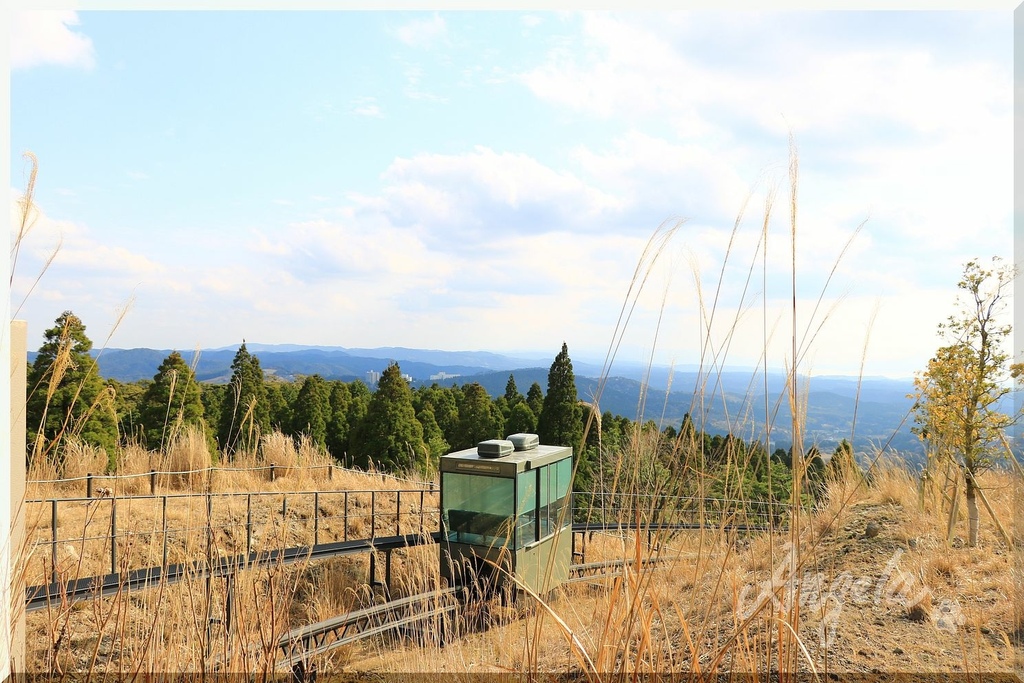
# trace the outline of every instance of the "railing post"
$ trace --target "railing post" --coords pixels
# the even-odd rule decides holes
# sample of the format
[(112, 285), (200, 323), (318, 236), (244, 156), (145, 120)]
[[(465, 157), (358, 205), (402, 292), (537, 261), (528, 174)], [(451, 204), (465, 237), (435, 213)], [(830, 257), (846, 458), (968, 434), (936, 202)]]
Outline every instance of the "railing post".
[(151, 469), (150, 474), (150, 494), (155, 495), (157, 475), (156, 474), (156, 470)]
[(314, 546), (318, 545), (319, 529), (319, 491), (314, 492), (314, 525), (313, 544)]
[(57, 499), (51, 499), (51, 551), (52, 573), (52, 581), (56, 584), (58, 580), (57, 559), (58, 559), (57, 536), (58, 503)]
[(251, 554), (252, 552), (252, 511), (251, 504), (252, 494), (248, 492), (246, 502), (246, 566), (248, 569)]
[(370, 514), (371, 518), (371, 539), (375, 539), (375, 490), (371, 490), (371, 510)]
[(94, 494), (93, 486), (93, 477), (92, 473), (87, 473), (86, 480), (86, 498), (92, 498)]
[(270, 474), (271, 482), (275, 482), (276, 480), (276, 465), (271, 463), (270, 468)]
[(116, 497), (111, 496), (111, 516), (110, 521), (111, 543), (111, 574), (117, 574), (117, 539), (116, 541), (117, 531), (116, 502)]
[(329, 480), (333, 480), (334, 467), (333, 464), (329, 464), (328, 467), (328, 478)]
[(206, 552), (208, 573), (207, 576), (209, 580), (212, 564), (213, 533), (212, 520), (212, 493), (208, 490), (206, 493), (206, 533), (207, 547)]
[(420, 517), (420, 525), (419, 532), (422, 537), (424, 530), (424, 491), (421, 487), (420, 492), (420, 503), (419, 507)]
[(167, 503), (168, 499), (165, 494), (162, 498), (162, 518), (163, 540), (163, 557), (162, 564), (163, 572), (166, 572), (168, 565), (168, 538), (167, 515)]
[(400, 520), (401, 516), (401, 490), (397, 490), (396, 495), (396, 501), (397, 499), (396, 507), (396, 536), (400, 536), (401, 534)]
[(348, 539), (348, 497), (349, 499), (348, 491), (344, 491), (343, 523), (344, 527), (343, 539), (346, 543)]

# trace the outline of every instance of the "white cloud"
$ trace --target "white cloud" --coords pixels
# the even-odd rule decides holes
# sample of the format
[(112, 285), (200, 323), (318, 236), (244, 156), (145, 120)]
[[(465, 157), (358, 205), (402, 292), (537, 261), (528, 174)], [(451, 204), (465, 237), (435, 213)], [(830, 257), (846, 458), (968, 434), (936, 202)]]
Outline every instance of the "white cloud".
[(77, 13), (73, 11), (56, 11), (27, 10), (11, 12), (12, 24), (9, 29), (11, 38), (11, 70), (22, 69), (45, 64), (51, 64), (90, 69), (95, 65), (95, 54), (91, 39), (85, 35), (70, 29), (79, 23)]
[(374, 97), (359, 97), (354, 100), (352, 106), (352, 112), (357, 115), (375, 118), (382, 117), (382, 110)]
[(447, 98), (425, 90), (421, 87), (421, 83), (423, 76), (423, 68), (417, 65), (410, 65), (405, 68), (404, 73), (406, 80), (406, 86), (403, 91), (407, 97), (413, 100), (426, 101), (440, 103), (447, 103)]
[[(571, 44), (553, 49), (544, 64), (518, 76), (538, 98), (600, 117), (619, 117), (628, 121), (647, 115), (669, 116), (682, 137), (731, 139), (733, 128), (752, 125), (773, 135), (822, 133), (859, 138), (876, 126), (902, 126), (920, 137), (968, 128), (983, 129), (993, 115), (1006, 116), (1012, 107), (1011, 72), (970, 58), (948, 60), (947, 46), (876, 44), (861, 48), (843, 42), (826, 52), (820, 47), (826, 36), (800, 36), (801, 15), (786, 15), (739, 22), (727, 27), (728, 45), (741, 44), (754, 53), (731, 63), (720, 51), (702, 52), (701, 24), (688, 15), (668, 15), (674, 22), (589, 13), (582, 16), (582, 45)], [(794, 38), (788, 42), (771, 38), (773, 30)], [(883, 13), (875, 21), (886, 22)]]
[(430, 19), (414, 20), (394, 30), (394, 35), (403, 43), (411, 47), (424, 48), (429, 48), (448, 41), (448, 30), (445, 20), (436, 12)]
[[(36, 205), (32, 228), (21, 241), (11, 285), (11, 300), (18, 317), (27, 320), (31, 335), (41, 334), (63, 310), (73, 310), (85, 319), (91, 338), (98, 344), (113, 328), (121, 310), (138, 287), (166, 286), (180, 274), (165, 265), (127, 247), (98, 239), (90, 229), (80, 223), (53, 219)], [(20, 225), (20, 208), (17, 202), (20, 192), (11, 189), (10, 216), (12, 225)]]
[(535, 233), (556, 230), (598, 231), (602, 228), (597, 216), (614, 214), (622, 207), (619, 198), (586, 183), (573, 173), (548, 167), (526, 154), (497, 151), (478, 145), (473, 151), (459, 155), (428, 154), (396, 159), (382, 175), (385, 185), (382, 197), (373, 200), (373, 208), (386, 211), (397, 224), (419, 225), (429, 229), (439, 229), (479, 239), (491, 239), (494, 234), (514, 231)]

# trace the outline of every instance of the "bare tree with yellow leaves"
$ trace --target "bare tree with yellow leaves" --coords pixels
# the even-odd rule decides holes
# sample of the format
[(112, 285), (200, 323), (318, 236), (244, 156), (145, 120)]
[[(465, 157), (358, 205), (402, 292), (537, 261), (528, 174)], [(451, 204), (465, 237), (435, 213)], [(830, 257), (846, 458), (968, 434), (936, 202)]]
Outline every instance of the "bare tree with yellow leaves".
[(977, 501), (980, 491), (976, 477), (992, 465), (997, 456), (1002, 434), (1020, 417), (1006, 412), (1001, 400), (1013, 390), (1010, 380), (1020, 374), (1021, 367), (1009, 364), (1009, 356), (1002, 346), (1011, 333), (1011, 326), (1004, 321), (1007, 301), (1015, 271), (995, 256), (988, 268), (974, 259), (966, 264), (958, 287), (961, 291), (955, 313), (939, 326), (939, 334), (946, 342), (929, 362), (926, 370), (915, 378), (916, 433), (929, 444), (931, 461), (953, 463), (964, 484), (968, 515), (968, 544), (973, 547), (978, 543), (979, 514)]

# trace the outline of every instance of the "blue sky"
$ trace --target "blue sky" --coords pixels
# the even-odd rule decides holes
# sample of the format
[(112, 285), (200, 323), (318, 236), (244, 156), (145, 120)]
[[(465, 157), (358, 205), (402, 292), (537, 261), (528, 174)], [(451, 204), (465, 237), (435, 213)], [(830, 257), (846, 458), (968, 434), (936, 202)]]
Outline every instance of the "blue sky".
[[(755, 365), (766, 347), (770, 366), (786, 365), (790, 346), (789, 134), (799, 153), (797, 244), (798, 329), (818, 330), (801, 365), (809, 372), (857, 374), (863, 357), (866, 374), (905, 376), (923, 368), (939, 342), (935, 328), (951, 311), (962, 266), (969, 258), (1012, 257), (1012, 14), (1009, 9), (980, 12), (366, 12), (253, 12), (26, 11), (14, 14), (11, 39), (10, 114), (11, 215), (27, 180), (26, 150), (39, 156), (35, 224), (21, 248), (12, 283), (12, 308), (30, 324), (30, 349), (63, 310), (74, 310), (99, 346), (194, 349), (248, 342), (534, 352), (552, 358), (565, 340), (573, 357), (603, 358), (647, 239), (663, 222), (685, 219), (648, 278), (619, 351), (622, 360), (693, 364), (701, 358), (701, 305), (710, 310), (723, 262), (726, 272), (710, 337), (730, 365)], [(759, 251), (765, 200), (775, 190), (766, 258)], [(60, 243), (54, 262), (29, 292), (45, 260)], [(730, 249), (730, 233), (748, 195), (749, 201)]]

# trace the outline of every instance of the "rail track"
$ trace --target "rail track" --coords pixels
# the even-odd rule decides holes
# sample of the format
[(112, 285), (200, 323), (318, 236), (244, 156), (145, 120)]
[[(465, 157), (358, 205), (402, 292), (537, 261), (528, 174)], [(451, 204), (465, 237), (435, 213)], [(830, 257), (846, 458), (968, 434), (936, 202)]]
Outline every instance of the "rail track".
[[(277, 662), (279, 671), (291, 671), (294, 680), (301, 681), (312, 679), (313, 658), (337, 648), (388, 632), (411, 628), (429, 621), (434, 623), (433, 635), (443, 645), (446, 638), (457, 636), (458, 614), (473, 598), (467, 590), (460, 588), (446, 588), (413, 595), (355, 610), (323, 621), (293, 629), (280, 638), (277, 646), (283, 657)], [(620, 576), (634, 561), (612, 560), (614, 561), (577, 564), (570, 566), (568, 583), (601, 580)], [(643, 566), (653, 566), (663, 562), (658, 558), (649, 558), (643, 562)]]

